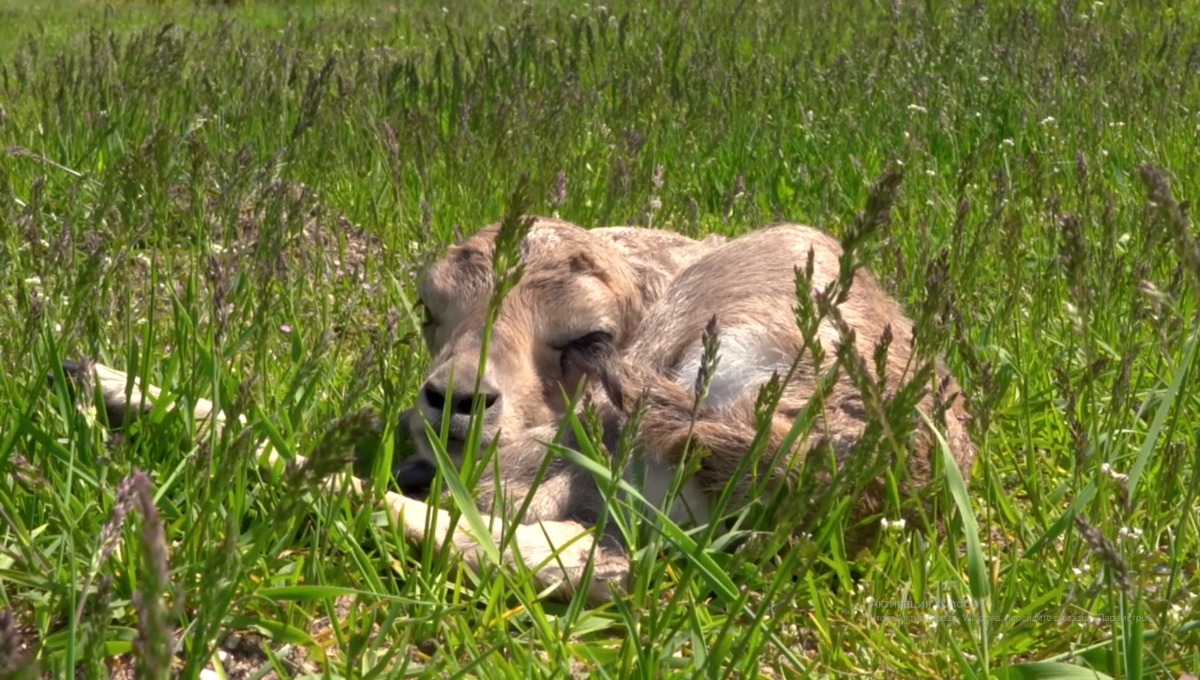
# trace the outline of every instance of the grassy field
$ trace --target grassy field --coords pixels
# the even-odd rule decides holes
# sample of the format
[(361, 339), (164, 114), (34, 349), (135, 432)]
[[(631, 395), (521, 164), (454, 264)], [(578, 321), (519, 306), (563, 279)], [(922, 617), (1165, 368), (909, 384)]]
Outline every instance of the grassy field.
[[(198, 674), (227, 666), (231, 677), (293, 676), (568, 677), (1188, 677), (1200, 673), (1200, 366), (1200, 246), (1187, 204), (1200, 194), (1200, 11), (1190, 2), (611, 2), (399, 3), (355, 6), (62, 4), (0, 0), (0, 358), (0, 653), (0, 677)], [(687, 554), (649, 530), (637, 547), (633, 593), (599, 609), (548, 602), (517, 574), (458, 574), (444, 555), (405, 542), (380, 514), (352, 498), (315, 491), (313, 479), (271, 477), (250, 456), (259, 443), (337, 463), (347, 452), (336, 444), (365, 407), (390, 416), (410, 405), (427, 359), (412, 310), (415, 272), (455, 237), (500, 219), (522, 174), (534, 189), (531, 210), (588, 225), (637, 224), (734, 235), (783, 218), (843, 233), (890, 162), (905, 171), (889, 227), (869, 245), (867, 264), (922, 322), (971, 397), (979, 452), (965, 517), (942, 490), (937, 508), (946, 528), (890, 525), (868, 551), (844, 558), (828, 526), (805, 527), (814, 539), (767, 527), (737, 552), (706, 544)], [(162, 409), (115, 436), (46, 380), (61, 360), (85, 356), (150, 377), (184, 403), (215, 397), (248, 425), (195, 441), (190, 420)]]

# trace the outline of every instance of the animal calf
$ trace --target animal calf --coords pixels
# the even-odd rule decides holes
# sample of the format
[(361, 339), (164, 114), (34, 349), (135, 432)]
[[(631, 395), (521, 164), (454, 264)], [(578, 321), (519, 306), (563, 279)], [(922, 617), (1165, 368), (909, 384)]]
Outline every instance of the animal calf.
[[(469, 569), (487, 561), (522, 562), (532, 568), (536, 584), (566, 598), (582, 588), (591, 603), (608, 599), (629, 577), (626, 548), (591, 531), (611, 508), (592, 474), (557, 457), (547, 463), (543, 479), (533, 484), (570, 404), (565, 396), (583, 391), (598, 407), (611, 446), (638, 415), (636, 465), (644, 465), (646, 500), (660, 505), (687, 449), (706, 451), (669, 513), (678, 522), (707, 522), (713, 500), (732, 482), (735, 504), (794, 481), (800, 464), (812, 450), (831, 451), (842, 466), (878, 415), (877, 411), (914, 370), (911, 322), (868, 272), (857, 270), (849, 287), (811, 334), (827, 356), (870, 357), (886, 344), (882, 389), (868, 399), (844, 371), (822, 389), (827, 374), (812, 364), (797, 318), (796, 268), (806, 269), (811, 258), (810, 301), (839, 279), (841, 247), (833, 238), (809, 227), (782, 224), (727, 241), (719, 236), (700, 243), (661, 231), (624, 228), (586, 230), (559, 221), (536, 221), (520, 246), (524, 276), (505, 298), (493, 324), (488, 355), (483, 357), (483, 326), (495, 281), (492, 271), (497, 227), (493, 226), (453, 248), (422, 277), (421, 294), (429, 315), (424, 332), (434, 363), (414, 409), (402, 416), (414, 433), (419, 453), (400, 468), (397, 481), (405, 492), (421, 497), (435, 469), (431, 445), (424, 435), (426, 422), (448, 433), (451, 458), (461, 457), (475, 402), (482, 406), (483, 445), (494, 444), (498, 461), (488, 466), (476, 491), (490, 536), (475, 535), (420, 499), (390, 493), (382, 500), (412, 541), (452, 545)], [(968, 476), (975, 450), (964, 429), (968, 416), (953, 379), (938, 366), (935, 390), (919, 398), (919, 408), (929, 416), (944, 409), (945, 438), (962, 475)], [(152, 401), (159, 391), (148, 386), (125, 401), (127, 376), (100, 365), (75, 367), (95, 377), (110, 414), (124, 414), (145, 395)], [(904, 493), (916, 493), (928, 482), (935, 449), (930, 432), (919, 422), (909, 440)], [(752, 468), (742, 464), (758, 435), (758, 393), (775, 376), (784, 378), (759, 464)], [(809, 409), (815, 434), (786, 446), (793, 423)], [(855, 518), (878, 510), (883, 495), (878, 484), (856, 504)], [(507, 532), (497, 515), (525, 504), (529, 511)], [(221, 415), (201, 401), (195, 416), (220, 424)], [(513, 538), (502, 551), (495, 548), (506, 532)], [(333, 482), (360, 485), (345, 474)], [(263, 459), (274, 462), (279, 456), (268, 448)], [(713, 371), (710, 350), (715, 347), (719, 358)], [(852, 336), (854, 353), (841, 343)]]

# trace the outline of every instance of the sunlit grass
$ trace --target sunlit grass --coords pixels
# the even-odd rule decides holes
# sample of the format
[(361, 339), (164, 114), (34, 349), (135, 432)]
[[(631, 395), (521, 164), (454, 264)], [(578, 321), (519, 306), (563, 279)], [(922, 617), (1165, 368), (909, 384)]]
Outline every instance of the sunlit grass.
[[(20, 659), (8, 642), (21, 640), (49, 674), (102, 673), (116, 659), (154, 659), (166, 633), (181, 636), (177, 673), (212, 667), (228, 632), (254, 632), (271, 652), (254, 658), (290, 677), (304, 664), (337, 675), (403, 672), (471, 676), (858, 675), (984, 677), (1018, 661), (1071, 661), (1115, 677), (1176, 677), (1200, 669), (1200, 465), (1200, 395), (1195, 378), (1200, 265), (1187, 203), (1200, 193), (1200, 18), (1193, 7), (1098, 3), (667, 3), (437, 3), (299, 7), (0, 2), (0, 352), (9, 366), (0, 379), (0, 595), (13, 616), (0, 625), (0, 676)], [(733, 551), (645, 528), (631, 596), (599, 609), (546, 602), (519, 574), (455, 572), (446, 556), (409, 544), (369, 507), (261, 471), (250, 455), (267, 438), (281, 451), (342, 461), (336, 446), (364, 407), (392, 417), (411, 402), (426, 361), (411, 311), (413, 272), (461, 231), (500, 220), (521, 174), (530, 175), (534, 210), (588, 225), (638, 224), (734, 235), (781, 218), (844, 233), (890, 160), (905, 170), (889, 228), (867, 246), (867, 264), (909, 309), (971, 396), (980, 458), (961, 495), (952, 481), (936, 506), (946, 528), (890, 524), (870, 551), (841, 560), (822, 526), (760, 534)], [(124, 434), (110, 435), (46, 380), (60, 360), (85, 356), (146, 375), (185, 403), (209, 397), (248, 420), (216, 437), (191, 438), (195, 423), (163, 407)], [(147, 556), (165, 548), (169, 567), (162, 587)], [(147, 487), (162, 525), (144, 512)]]

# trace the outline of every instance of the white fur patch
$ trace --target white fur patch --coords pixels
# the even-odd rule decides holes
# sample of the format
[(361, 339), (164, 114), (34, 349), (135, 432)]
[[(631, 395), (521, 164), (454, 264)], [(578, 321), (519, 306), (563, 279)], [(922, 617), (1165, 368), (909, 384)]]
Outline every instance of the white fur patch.
[[(783, 352), (759, 328), (736, 327), (719, 331), (718, 366), (710, 383), (705, 405), (718, 408), (735, 402), (748, 392), (756, 392), (777, 372), (782, 376), (790, 367), (792, 359)], [(681, 385), (694, 392), (703, 354), (703, 346), (698, 340), (684, 355), (676, 370), (675, 379)]]
[[(685, 527), (708, 523), (711, 514), (708, 498), (696, 479), (686, 479), (679, 491), (674, 497), (670, 508), (666, 513), (675, 524)], [(675, 469), (647, 459), (644, 463), (644, 479), (640, 489), (647, 502), (655, 507), (663, 509), (667, 494), (674, 482)], [(632, 464), (626, 470), (625, 479), (636, 487), (636, 476)]]

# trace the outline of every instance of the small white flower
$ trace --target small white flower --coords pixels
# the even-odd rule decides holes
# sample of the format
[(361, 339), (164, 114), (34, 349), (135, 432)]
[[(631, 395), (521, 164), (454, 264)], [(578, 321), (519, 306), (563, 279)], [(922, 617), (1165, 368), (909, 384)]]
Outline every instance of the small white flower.
[(1108, 462), (1102, 464), (1100, 469), (1102, 474), (1115, 481), (1122, 482), (1127, 481), (1128, 475), (1121, 473), (1115, 471)]
[(1011, 138), (1005, 138), (1001, 143), (1003, 146), (1014, 147), (1016, 142)]
[(1119, 528), (1118, 532), (1118, 536), (1126, 539), (1133, 540), (1139, 539), (1142, 535), (1143, 531), (1139, 528), (1123, 527), (1125, 526)]
[(907, 105), (907, 108), (909, 111), (921, 113), (927, 113), (927, 109), (919, 104), (914, 104)]
[(1054, 124), (1057, 120), (1052, 116), (1048, 116), (1039, 123), (1044, 126)]

